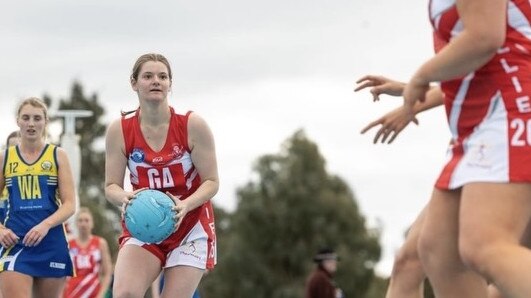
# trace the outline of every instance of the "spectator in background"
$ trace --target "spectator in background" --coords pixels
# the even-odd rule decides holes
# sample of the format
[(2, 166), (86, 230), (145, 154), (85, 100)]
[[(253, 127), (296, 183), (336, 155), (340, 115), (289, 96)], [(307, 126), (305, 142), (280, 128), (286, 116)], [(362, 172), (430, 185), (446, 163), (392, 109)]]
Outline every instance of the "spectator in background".
[(334, 284), (333, 277), (337, 269), (338, 256), (334, 250), (329, 248), (320, 249), (313, 259), (317, 266), (316, 267), (309, 277), (306, 283), (305, 294), (305, 298), (343, 298), (342, 291)]

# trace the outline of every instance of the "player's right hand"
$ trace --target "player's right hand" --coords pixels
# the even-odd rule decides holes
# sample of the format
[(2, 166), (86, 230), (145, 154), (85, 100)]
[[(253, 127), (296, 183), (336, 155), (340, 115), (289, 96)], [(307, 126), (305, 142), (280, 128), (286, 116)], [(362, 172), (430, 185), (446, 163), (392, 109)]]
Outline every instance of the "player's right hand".
[(131, 202), (131, 200), (135, 199), (137, 193), (144, 190), (148, 189), (149, 188), (145, 187), (132, 191), (134, 192), (127, 192), (122, 201), (121, 212), (122, 220), (123, 218), (127, 207)]
[(356, 81), (357, 85), (354, 90), (356, 92), (362, 90), (366, 88), (372, 87), (369, 91), (373, 97), (373, 101), (379, 101), (379, 94), (385, 94), (393, 96), (402, 96), (403, 91), (406, 84), (401, 82), (395, 81), (388, 78), (382, 76), (370, 75), (366, 75)]

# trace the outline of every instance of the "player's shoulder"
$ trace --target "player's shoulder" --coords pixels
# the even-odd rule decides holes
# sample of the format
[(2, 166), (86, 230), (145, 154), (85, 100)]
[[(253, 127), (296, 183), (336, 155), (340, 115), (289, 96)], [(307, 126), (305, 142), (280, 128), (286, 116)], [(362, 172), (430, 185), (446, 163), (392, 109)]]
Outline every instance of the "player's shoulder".
[(190, 109), (186, 107), (182, 106), (176, 106), (178, 107), (170, 106), (171, 111), (176, 115), (185, 115), (190, 112)]
[(59, 160), (60, 161), (68, 158), (68, 155), (66, 149), (60, 146), (57, 146), (53, 144), (49, 144), (48, 146), (48, 150), (52, 152), (55, 152), (55, 154)]
[(55, 163), (60, 163), (64, 162), (65, 159), (68, 159), (68, 155), (66, 150), (62, 147), (51, 143), (47, 143), (41, 154), (41, 158), (48, 158), (52, 157)]
[(107, 136), (114, 137), (116, 137), (117, 134), (121, 134), (122, 130), (122, 118), (118, 118), (111, 121), (107, 128)]
[(211, 135), (211, 130), (209, 125), (205, 119), (200, 115), (194, 112), (194, 113), (190, 114), (188, 121), (188, 133), (192, 136), (206, 136)]
[(109, 130), (111, 128), (121, 127), (122, 126), (122, 122), (125, 118), (124, 117), (120, 117), (120, 118), (113, 119), (108, 126)]
[(56, 150), (58, 153), (61, 152), (61, 154), (64, 153), (66, 154), (66, 151), (63, 147), (55, 145), (56, 144), (49, 143), (48, 145), (47, 143), (47, 148), (46, 150), (52, 151)]
[(76, 238), (72, 238), (68, 240), (68, 245), (69, 243), (70, 248), (77, 247), (78, 245), (77, 240)]
[(194, 111), (189, 111), (187, 115), (188, 115), (188, 121), (189, 125), (198, 125), (202, 126), (203, 125), (207, 125), (207, 123), (203, 116), (200, 114)]
[(108, 245), (108, 244), (105, 238), (100, 236), (94, 235), (93, 236), (95, 240), (96, 238), (96, 240), (99, 245), (99, 246), (106, 245), (104, 246)]

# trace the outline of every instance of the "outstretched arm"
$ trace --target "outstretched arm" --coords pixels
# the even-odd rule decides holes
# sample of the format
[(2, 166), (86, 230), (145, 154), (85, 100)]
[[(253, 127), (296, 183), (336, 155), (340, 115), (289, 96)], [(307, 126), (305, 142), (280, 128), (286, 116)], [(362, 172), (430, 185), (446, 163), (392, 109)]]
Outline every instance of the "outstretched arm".
[[(381, 142), (390, 144), (395, 140), (398, 135), (411, 121), (418, 125), (418, 121), (415, 117), (411, 118), (409, 113), (401, 106), (385, 114), (381, 117), (371, 122), (360, 131), (363, 134), (378, 125), (380, 126), (373, 139), (373, 143)], [(354, 91), (358, 91), (366, 88), (371, 87), (370, 91), (373, 95), (374, 101), (379, 100), (379, 94), (386, 94), (396, 96), (401, 96), (404, 89), (405, 83), (392, 80), (382, 76), (366, 75), (356, 82), (361, 85), (356, 87)], [(431, 87), (426, 94), (426, 101), (422, 102), (417, 102), (414, 108), (414, 115), (443, 104), (443, 94), (439, 87)]]

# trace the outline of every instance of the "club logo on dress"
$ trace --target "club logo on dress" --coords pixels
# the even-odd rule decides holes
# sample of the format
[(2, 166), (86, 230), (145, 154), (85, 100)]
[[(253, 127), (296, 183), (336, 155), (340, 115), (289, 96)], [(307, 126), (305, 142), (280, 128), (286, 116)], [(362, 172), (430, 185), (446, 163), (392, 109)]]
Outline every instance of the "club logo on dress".
[(196, 259), (200, 260), (201, 258), (201, 257), (195, 246), (195, 241), (191, 241), (188, 245), (187, 247), (186, 247), (181, 251), (180, 252), (181, 255), (190, 256)]
[(491, 153), (491, 149), (489, 144), (483, 141), (479, 142), (481, 143), (471, 145), (470, 152), (470, 156), (467, 163), (469, 166), (482, 168), (486, 169), (490, 169), (492, 167), (492, 163), (489, 153)]
[(131, 155), (130, 153), (130, 157), (134, 162), (138, 163), (143, 162), (145, 158), (145, 154), (144, 151), (138, 148), (134, 148), (132, 151)]
[(52, 163), (49, 161), (43, 161), (41, 164), (41, 166), (42, 170), (46, 171), (50, 171), (52, 167)]
[(170, 154), (172, 159), (181, 159), (184, 154), (185, 150), (182, 146), (178, 144), (174, 144), (172, 149), (172, 153)]

